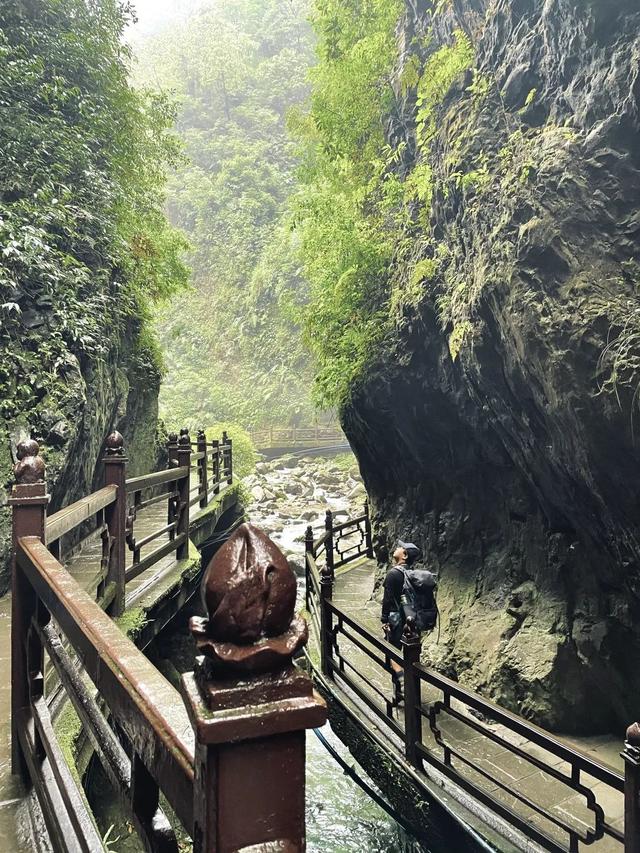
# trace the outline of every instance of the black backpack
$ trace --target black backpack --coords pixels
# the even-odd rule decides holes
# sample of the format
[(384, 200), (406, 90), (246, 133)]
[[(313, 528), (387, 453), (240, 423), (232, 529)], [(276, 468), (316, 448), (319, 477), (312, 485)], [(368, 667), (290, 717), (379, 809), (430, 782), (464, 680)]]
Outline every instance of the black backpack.
[(419, 568), (403, 568), (404, 581), (401, 602), (405, 621), (409, 618), (413, 618), (419, 632), (432, 631), (437, 622), (438, 612), (435, 595), (437, 586), (437, 575), (425, 569)]

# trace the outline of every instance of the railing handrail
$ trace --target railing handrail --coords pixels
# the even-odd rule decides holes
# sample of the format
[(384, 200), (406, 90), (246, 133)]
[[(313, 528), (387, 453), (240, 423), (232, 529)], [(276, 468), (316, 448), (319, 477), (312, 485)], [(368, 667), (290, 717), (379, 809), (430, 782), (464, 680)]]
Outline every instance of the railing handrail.
[(344, 433), (340, 427), (327, 427), (314, 426), (310, 427), (277, 427), (249, 430), (250, 439), (257, 445), (266, 443), (273, 446), (276, 441), (290, 443), (297, 441), (332, 441), (344, 438)]
[(366, 513), (361, 514), (363, 515), (357, 517), (351, 518), (344, 522), (339, 523), (334, 525), (332, 529), (334, 533), (338, 533), (343, 532), (348, 529), (352, 527), (354, 528), (358, 527), (361, 523), (366, 521), (368, 517)]
[(470, 707), (507, 726), (548, 751), (553, 753), (564, 760), (579, 767), (593, 777), (609, 785), (620, 792), (624, 792), (624, 775), (588, 756), (584, 753), (555, 737), (550, 733), (519, 715), (504, 708), (445, 676), (418, 663), (413, 666), (422, 680), (463, 702)]
[(45, 531), (47, 544), (51, 544), (76, 528), (100, 511), (114, 503), (117, 498), (117, 487), (112, 485), (103, 488), (65, 507), (47, 518)]
[[(54, 725), (49, 692), (54, 671), (55, 695), (74, 710), (81, 728), (147, 851), (178, 851), (179, 821), (193, 841), (193, 850), (262, 849), (265, 841), (287, 838), (295, 849), (305, 848), (303, 785), (305, 754), (303, 730), (324, 725), (327, 705), (314, 692), (309, 676), (294, 670), (292, 649), (271, 648), (266, 670), (277, 672), (278, 690), (265, 697), (263, 678), (230, 665), (222, 685), (214, 671), (196, 661), (195, 672), (183, 674), (181, 695), (111, 617), (125, 612), (125, 582), (153, 565), (164, 553), (174, 552), (180, 577), (172, 577), (183, 593), (192, 587), (196, 559), (181, 567), (179, 561), (189, 556), (190, 450), (188, 431), (168, 440), (168, 471), (127, 481), (123, 437), (115, 432), (107, 438), (103, 460), (106, 487), (47, 519), (46, 467), (37, 442), (30, 440), (19, 443), (10, 502), (13, 524), (11, 626), (11, 768), (38, 797), (53, 848), (68, 853), (104, 853), (105, 848), (74, 765)], [(110, 615), (78, 582), (60, 560), (61, 536), (93, 517), (93, 532), (103, 540), (97, 598), (111, 608)], [(223, 450), (214, 454), (210, 478), (202, 430), (199, 435), (197, 499), (204, 505), (233, 479), (232, 440), (224, 436)], [(307, 642), (307, 633), (294, 615), (294, 601), (282, 602), (297, 649)], [(135, 526), (138, 511), (166, 499), (166, 514), (154, 511), (145, 530)], [(228, 791), (251, 789), (251, 814), (228, 801)], [(191, 627), (199, 649), (206, 655), (207, 620)], [(165, 536), (169, 539), (143, 558), (140, 551)], [(261, 744), (249, 767), (245, 755), (258, 738)], [(264, 646), (258, 640), (250, 651), (263, 664)], [(157, 486), (162, 493), (142, 501), (142, 490)], [(126, 545), (133, 553), (133, 565), (126, 571)], [(168, 802), (173, 821), (163, 812), (161, 796)], [(255, 535), (249, 528), (238, 531), (237, 537)], [(274, 783), (250, 787), (255, 778)], [(53, 541), (52, 550), (46, 545), (47, 529)]]
[[(319, 571), (316, 559), (316, 544), (308, 527), (306, 538), (306, 605), (318, 633), (321, 671), (329, 680), (340, 679), (356, 698), (388, 727), (389, 732), (403, 740), (406, 759), (417, 769), (423, 770), (423, 762), (431, 765), (487, 807), (548, 849), (563, 853), (606, 836), (620, 843), (629, 838), (605, 812), (601, 799), (581, 777), (582, 773), (615, 792), (625, 795), (626, 811), (636, 802), (638, 785), (630, 782), (635, 767), (640, 767), (640, 747), (627, 746), (625, 750), (626, 776), (531, 722), (420, 663), (420, 636), (411, 623), (405, 627), (400, 651), (379, 637), (333, 601), (334, 568), (348, 563), (352, 558), (346, 555), (355, 545), (340, 549), (340, 540), (352, 526), (362, 533), (362, 522), (366, 522), (365, 535), (371, 541), (368, 506), (364, 516), (334, 526), (331, 513), (327, 513), (326, 532), (318, 541), (328, 542), (330, 562)], [(595, 828), (585, 827), (584, 833), (567, 818), (550, 812), (544, 803), (537, 803), (514, 789), (513, 794), (522, 807), (530, 807), (568, 835), (566, 842), (529, 823), (529, 819), (488, 792), (461, 771), (459, 762), (485, 776), (503, 791), (513, 790), (481, 763), (472, 760), (446, 739), (446, 729), (439, 730), (439, 715), (447, 713), (471, 727), (480, 736), (499, 744), (540, 772), (566, 785), (568, 790), (585, 798), (585, 806), (593, 815)], [(394, 673), (391, 662), (404, 673), (406, 706), (404, 717), (393, 718), (394, 703), (376, 678), (353, 659), (353, 652), (363, 655), (391, 678)], [(442, 693), (442, 699), (422, 706), (420, 685), (422, 681)], [(508, 732), (523, 738), (531, 747), (540, 748), (548, 754), (549, 761), (527, 750), (521, 741), (511, 742)], [(441, 755), (424, 740), (423, 721), (426, 717)], [(481, 723), (473, 717), (474, 712), (502, 726), (494, 731), (489, 723)], [(639, 853), (640, 848), (626, 846), (627, 853)], [(566, 768), (562, 769), (551, 761), (551, 755)]]
[(140, 491), (182, 479), (190, 475), (190, 470), (188, 466), (176, 468), (171, 468), (132, 478), (126, 479), (126, 490), (127, 494)]
[[(190, 832), (193, 822), (193, 804), (192, 797), (194, 752), (192, 743), (187, 743), (178, 732), (179, 725), (184, 732), (192, 732), (184, 703), (178, 692), (54, 557), (36, 536), (18, 539), (17, 564), (82, 661), (86, 671), (114, 716), (127, 735), (137, 753), (144, 761), (146, 769), (163, 792), (186, 829)], [(180, 779), (185, 784), (175, 784)]]
[[(339, 524), (334, 523), (332, 511), (327, 510), (325, 521), (325, 531), (317, 538), (313, 539), (313, 529), (309, 526), (305, 540), (305, 553), (311, 552), (315, 559), (321, 555), (324, 547), (326, 564), (331, 572), (348, 564), (361, 557), (374, 558), (371, 522), (368, 501), (364, 505), (364, 513)], [(360, 540), (345, 547), (343, 542), (356, 533), (360, 533)]]
[(331, 531), (325, 531), (321, 536), (314, 540), (313, 544), (314, 550), (313, 552), (315, 556), (321, 547), (325, 546), (331, 537)]
[[(593, 777), (609, 785), (620, 792), (624, 792), (624, 774), (592, 758), (517, 714), (502, 707), (447, 677), (418, 663), (413, 667), (423, 680), (489, 717), (505, 725), (568, 762), (576, 765)], [(393, 646), (372, 634), (364, 625), (330, 600), (327, 605), (331, 612), (356, 631), (371, 645), (399, 664), (403, 662), (402, 654)], [(311, 556), (310, 564), (316, 565)]]
[(333, 614), (337, 616), (345, 623), (358, 632), (365, 640), (392, 660), (402, 666), (403, 660), (402, 653), (389, 643), (382, 639), (376, 637), (363, 625), (331, 601), (328, 603), (328, 607)]

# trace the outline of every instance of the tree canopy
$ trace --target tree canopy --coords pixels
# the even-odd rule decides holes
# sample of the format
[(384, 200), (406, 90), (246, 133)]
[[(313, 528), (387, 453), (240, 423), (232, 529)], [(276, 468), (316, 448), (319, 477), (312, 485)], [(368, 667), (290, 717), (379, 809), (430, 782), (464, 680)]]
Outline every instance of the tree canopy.
[(45, 395), (66, 394), (64, 376), (71, 355), (82, 364), (101, 358), (125, 336), (134, 336), (133, 345), (146, 369), (159, 371), (157, 353), (146, 320), (151, 302), (169, 295), (186, 283), (188, 273), (180, 258), (187, 242), (168, 225), (164, 211), (165, 172), (179, 161), (179, 147), (172, 131), (174, 112), (167, 97), (132, 88), (129, 82), (130, 56), (121, 36), (131, 13), (128, 4), (117, 0), (31, 0), (0, 6), (0, 212), (0, 417), (10, 418), (35, 411)]
[(180, 26), (173, 26), (145, 42), (139, 50), (138, 79), (179, 99), (178, 130), (188, 157), (171, 178), (168, 209), (172, 221), (186, 232), (192, 244), (193, 289), (161, 312), (158, 325), (167, 357), (168, 375), (161, 395), (162, 411), (169, 424), (208, 422), (213, 419), (232, 419), (249, 426), (266, 423), (288, 422), (310, 417), (310, 371), (298, 329), (300, 311), (306, 300), (306, 286), (297, 256), (296, 236), (288, 212), (288, 201), (296, 185), (297, 153), (286, 127), (288, 111), (308, 97), (307, 73), (314, 53), (306, 0), (214, 0)]

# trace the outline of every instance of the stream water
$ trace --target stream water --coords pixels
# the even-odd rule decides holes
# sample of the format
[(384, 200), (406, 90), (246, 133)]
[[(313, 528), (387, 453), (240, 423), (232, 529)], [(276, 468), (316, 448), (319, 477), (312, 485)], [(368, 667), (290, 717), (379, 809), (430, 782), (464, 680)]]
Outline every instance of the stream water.
[[(307, 736), (307, 850), (319, 853), (416, 853), (427, 850), (404, 832), (342, 769), (311, 731)], [(357, 766), (345, 748), (327, 724), (322, 731), (323, 735), (351, 766)], [(360, 777), (367, 779), (365, 772), (358, 770)]]
[[(355, 458), (349, 453), (333, 459), (287, 457), (258, 465), (258, 473), (245, 482), (252, 499), (246, 511), (252, 522), (265, 530), (284, 552), (300, 576), (303, 567), (304, 536), (307, 524), (312, 524), (317, 537), (323, 528), (326, 509), (331, 509), (338, 521), (361, 514), (366, 494), (360, 478)], [(409, 835), (348, 776), (315, 735), (311, 731), (307, 738), (307, 849), (316, 853), (417, 853), (428, 850)], [(356, 767), (359, 776), (376, 788), (327, 724), (321, 732), (349, 766)], [(301, 576), (299, 590), (304, 589)]]

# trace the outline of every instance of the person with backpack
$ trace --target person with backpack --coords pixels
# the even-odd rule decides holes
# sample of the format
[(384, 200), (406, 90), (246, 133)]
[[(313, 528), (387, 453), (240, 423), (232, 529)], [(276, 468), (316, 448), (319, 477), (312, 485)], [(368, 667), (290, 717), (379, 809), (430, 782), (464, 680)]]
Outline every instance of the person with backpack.
[[(421, 633), (432, 630), (436, 626), (438, 612), (435, 597), (437, 576), (423, 568), (414, 568), (423, 555), (416, 545), (399, 541), (393, 555), (393, 565), (385, 576), (381, 618), (385, 639), (396, 648), (401, 649), (404, 626), (408, 618), (413, 618), (417, 630)], [(393, 704), (397, 707), (403, 700), (403, 684), (404, 672), (402, 666), (391, 661), (394, 692)]]

